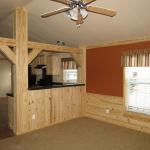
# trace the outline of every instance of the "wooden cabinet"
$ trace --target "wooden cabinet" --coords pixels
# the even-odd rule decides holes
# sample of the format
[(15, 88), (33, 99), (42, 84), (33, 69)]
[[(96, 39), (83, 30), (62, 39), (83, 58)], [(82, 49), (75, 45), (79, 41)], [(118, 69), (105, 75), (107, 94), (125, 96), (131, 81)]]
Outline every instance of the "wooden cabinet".
[(39, 56), (31, 63), (32, 67), (32, 74), (35, 74), (35, 66), (42, 64), (45, 64), (47, 67), (47, 75), (51, 75), (52, 73), (52, 56), (50, 55), (41, 55)]
[(52, 55), (51, 58), (52, 56), (52, 75), (61, 75), (61, 57), (56, 55)]
[[(32, 90), (28, 91), (28, 97), (24, 102), (23, 100), (22, 114), (24, 119), (22, 121), (22, 133), (25, 133), (34, 130), (42, 128), (58, 123), (75, 118), (76, 118), (81, 116), (82, 104), (82, 91), (84, 87), (80, 86), (76, 86), (78, 87), (70, 87), (56, 88), (50, 89), (36, 90)], [(9, 115), (9, 124), (11, 128), (14, 128), (14, 119), (15, 119), (13, 114), (11, 114), (14, 110), (14, 99), (10, 97), (9, 98), (9, 109), (11, 112)]]
[(51, 114), (50, 111), (51, 113), (50, 107), (51, 109), (51, 90), (35, 90), (37, 91), (32, 90), (34, 91), (29, 91), (29, 95), (28, 112), (28, 118), (29, 130), (33, 130), (45, 127), (50, 125), (50, 118)]
[(81, 99), (81, 95), (82, 87), (66, 87), (64, 88), (60, 88), (52, 89), (52, 121), (53, 123), (57, 123), (61, 122), (75, 118), (80, 117), (81, 115), (81, 103), (82, 103)]
[(52, 75), (52, 56), (51, 55), (47, 55), (45, 59), (46, 59), (47, 71), (47, 75)]
[(32, 67), (32, 73), (35, 74), (35, 70), (34, 67), (40, 64), (45, 64), (47, 67), (47, 75), (61, 75), (61, 57), (57, 55), (41, 55), (39, 56), (31, 63)]

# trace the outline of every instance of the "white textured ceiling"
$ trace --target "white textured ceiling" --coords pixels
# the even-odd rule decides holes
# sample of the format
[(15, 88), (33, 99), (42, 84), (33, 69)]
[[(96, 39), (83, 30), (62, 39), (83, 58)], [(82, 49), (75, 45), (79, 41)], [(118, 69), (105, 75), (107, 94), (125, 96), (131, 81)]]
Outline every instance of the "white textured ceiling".
[(12, 27), (10, 14), (15, 7), (21, 5), (25, 6), (29, 13), (29, 40), (42, 42), (49, 43), (54, 43), (58, 40), (64, 41), (68, 45), (90, 45), (100, 43), (116, 41), (139, 38), (145, 37), (150, 35), (150, 15), (149, 17), (150, 11), (150, 0), (98, 0), (91, 4), (98, 6), (113, 9), (117, 11), (117, 15), (113, 18), (92, 13), (89, 13), (89, 15), (86, 19), (84, 24), (82, 25), (80, 29), (77, 29), (75, 23), (67, 18), (64, 13), (44, 19), (39, 16), (43, 13), (64, 7), (64, 5), (56, 3), (52, 1), (46, 0), (15, 0), (15, 4), (13, 0), (0, 0), (0, 36), (12, 37)]

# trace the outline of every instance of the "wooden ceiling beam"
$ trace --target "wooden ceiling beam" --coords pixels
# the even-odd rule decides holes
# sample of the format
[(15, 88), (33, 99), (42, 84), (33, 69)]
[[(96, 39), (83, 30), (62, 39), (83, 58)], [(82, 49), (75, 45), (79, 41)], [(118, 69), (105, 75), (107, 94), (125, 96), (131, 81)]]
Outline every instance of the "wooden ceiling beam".
[(16, 55), (8, 46), (4, 45), (0, 45), (0, 50), (10, 61), (14, 64), (16, 64)]
[(71, 55), (73, 59), (79, 67), (81, 67), (81, 63), (80, 54), (71, 53)]
[(58, 52), (62, 52), (75, 53), (80, 53), (81, 52), (79, 48), (70, 47), (66, 46), (60, 46), (51, 44), (47, 44), (35, 42), (30, 42), (29, 40), (28, 44), (28, 48), (34, 49), (32, 48), (38, 49), (42, 49), (46, 51)]
[[(47, 44), (43, 43), (35, 42), (28, 41), (28, 48), (31, 49), (42, 49), (48, 51), (61, 52), (76, 53), (81, 53), (80, 49), (78, 48), (71, 47), (65, 46), (60, 46), (52, 44)], [(15, 47), (16, 45), (16, 41), (15, 39), (3, 38), (0, 37), (0, 45), (5, 45)]]
[(16, 45), (16, 40), (14, 39), (4, 38), (0, 37), (0, 45), (5, 45), (15, 47)]

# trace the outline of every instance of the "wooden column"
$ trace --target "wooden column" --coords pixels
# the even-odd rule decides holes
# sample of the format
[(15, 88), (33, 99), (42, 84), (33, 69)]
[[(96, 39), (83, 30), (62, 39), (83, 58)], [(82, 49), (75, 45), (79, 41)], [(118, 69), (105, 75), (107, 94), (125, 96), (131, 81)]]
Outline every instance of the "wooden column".
[(27, 46), (28, 38), (28, 25), (27, 16), (27, 12), (24, 8), (20, 8), (20, 7), (16, 9), (15, 18), (15, 30), (14, 30), (16, 41), (16, 59), (15, 74), (16, 72), (15, 79), (15, 85), (14, 89), (15, 101), (15, 110), (16, 110), (15, 114), (16, 118), (15, 123), (15, 133), (18, 134), (24, 133), (26, 129), (25, 125), (26, 121), (25, 114), (25, 109), (27, 101), (28, 95), (27, 97), (28, 79), (28, 44)]
[(82, 100), (82, 116), (85, 116), (85, 112), (86, 102), (86, 47), (84, 46), (80, 46), (80, 51), (81, 49), (82, 53), (80, 57), (81, 63), (82, 64), (80, 70), (80, 74), (79, 75), (81, 79), (81, 82), (85, 84), (85, 86), (83, 90), (82, 92), (81, 90)]

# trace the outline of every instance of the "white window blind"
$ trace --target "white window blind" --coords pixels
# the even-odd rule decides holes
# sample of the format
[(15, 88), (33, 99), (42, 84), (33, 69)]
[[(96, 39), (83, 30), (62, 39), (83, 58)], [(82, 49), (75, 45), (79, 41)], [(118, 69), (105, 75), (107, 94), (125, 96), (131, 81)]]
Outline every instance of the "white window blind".
[(64, 83), (76, 83), (77, 81), (77, 69), (65, 69), (67, 70), (63, 70), (63, 79)]
[(128, 111), (132, 111), (146, 114), (150, 114), (150, 67), (125, 67), (125, 81), (126, 99), (126, 107)]

